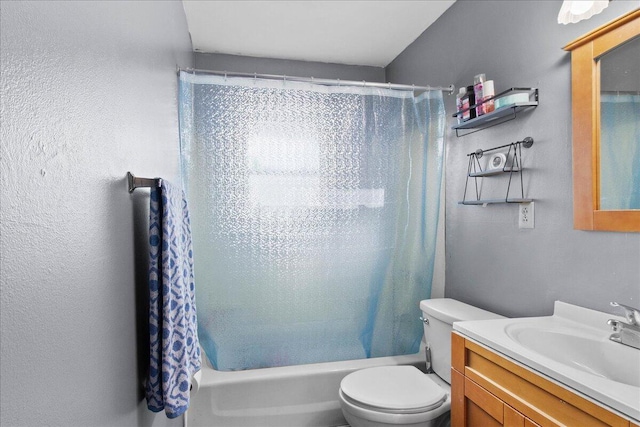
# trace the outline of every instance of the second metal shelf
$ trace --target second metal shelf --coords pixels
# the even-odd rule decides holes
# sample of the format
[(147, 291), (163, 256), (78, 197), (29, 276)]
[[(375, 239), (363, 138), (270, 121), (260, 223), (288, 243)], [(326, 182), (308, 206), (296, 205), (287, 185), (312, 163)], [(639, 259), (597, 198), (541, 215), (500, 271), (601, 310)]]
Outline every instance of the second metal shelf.
[(471, 200), (461, 201), (457, 204), (464, 205), (484, 205), (493, 204), (516, 203), (528, 203), (533, 201), (533, 199), (517, 198), (513, 198), (509, 199), (489, 199)]
[[(483, 205), (499, 203), (527, 203), (533, 200), (524, 197), (523, 172), (522, 158), (521, 151), (522, 147), (529, 148), (533, 145), (534, 139), (526, 136), (523, 140), (485, 150), (478, 150), (468, 154), (469, 160), (463, 200), (458, 204), (467, 205)], [(505, 173), (509, 174), (509, 178), (505, 197), (501, 198), (481, 199), (477, 178), (492, 176)], [(502, 156), (503, 162), (502, 167), (483, 169), (478, 160), (483, 157), (484, 153), (500, 150), (508, 147), (507, 154), (497, 154), (493, 156)], [(512, 178), (515, 173), (520, 174), (520, 197), (509, 197), (511, 188)], [(474, 179), (476, 198), (468, 201), (466, 197), (470, 177)]]

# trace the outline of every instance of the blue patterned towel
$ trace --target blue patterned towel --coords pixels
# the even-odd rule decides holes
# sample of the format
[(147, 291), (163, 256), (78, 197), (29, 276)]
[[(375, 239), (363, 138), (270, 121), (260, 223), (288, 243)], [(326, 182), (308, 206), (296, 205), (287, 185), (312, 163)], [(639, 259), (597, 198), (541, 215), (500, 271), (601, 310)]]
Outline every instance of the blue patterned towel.
[(197, 322), (190, 222), (186, 199), (182, 190), (163, 180), (161, 188), (152, 188), (150, 198), (149, 246), (150, 250), (149, 277), (150, 298), (149, 321), (150, 345), (150, 360), (149, 373), (146, 384), (147, 407), (155, 413), (164, 409), (168, 418), (178, 417), (186, 411), (189, 405), (190, 389), (192, 375), (201, 368), (200, 350), (197, 333)]

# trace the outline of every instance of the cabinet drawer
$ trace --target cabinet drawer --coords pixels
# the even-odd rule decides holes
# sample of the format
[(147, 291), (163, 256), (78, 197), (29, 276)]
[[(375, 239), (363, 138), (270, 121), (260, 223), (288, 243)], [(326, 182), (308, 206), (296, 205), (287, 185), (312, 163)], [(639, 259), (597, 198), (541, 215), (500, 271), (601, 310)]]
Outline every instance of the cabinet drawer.
[[(504, 403), (493, 395), (472, 381), (468, 378), (465, 378), (465, 383), (464, 394), (466, 399), (472, 402), (484, 411), (488, 415), (490, 416), (502, 426), (504, 423)], [(478, 423), (469, 423), (472, 425), (476, 425)]]
[(540, 426), (500, 400), (483, 388), (468, 378), (464, 378), (461, 374), (452, 369), (452, 386), (459, 389), (452, 394), (452, 399), (457, 399), (452, 406), (452, 426), (456, 427), (461, 426), (469, 426), (473, 427), (477, 426), (488, 427), (494, 426), (515, 427), (540, 427)]

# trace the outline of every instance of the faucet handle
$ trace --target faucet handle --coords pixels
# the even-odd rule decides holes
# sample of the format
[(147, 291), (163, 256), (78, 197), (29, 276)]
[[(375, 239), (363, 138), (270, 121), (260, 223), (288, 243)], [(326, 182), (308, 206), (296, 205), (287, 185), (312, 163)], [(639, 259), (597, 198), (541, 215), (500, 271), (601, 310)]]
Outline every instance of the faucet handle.
[(624, 315), (627, 320), (630, 324), (636, 325), (640, 325), (640, 309), (635, 308), (614, 302), (611, 302), (610, 305), (614, 307), (621, 307), (624, 311)]

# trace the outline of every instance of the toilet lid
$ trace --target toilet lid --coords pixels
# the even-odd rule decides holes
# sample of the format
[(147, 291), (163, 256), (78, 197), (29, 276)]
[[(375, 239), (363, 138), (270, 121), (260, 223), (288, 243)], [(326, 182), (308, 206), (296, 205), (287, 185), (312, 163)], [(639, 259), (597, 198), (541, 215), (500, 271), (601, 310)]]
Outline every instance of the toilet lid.
[(354, 401), (385, 410), (405, 412), (420, 412), (432, 410), (442, 405), (446, 398), (445, 391), (414, 366), (384, 366), (359, 370), (347, 375), (342, 381), (340, 386), (343, 393)]

